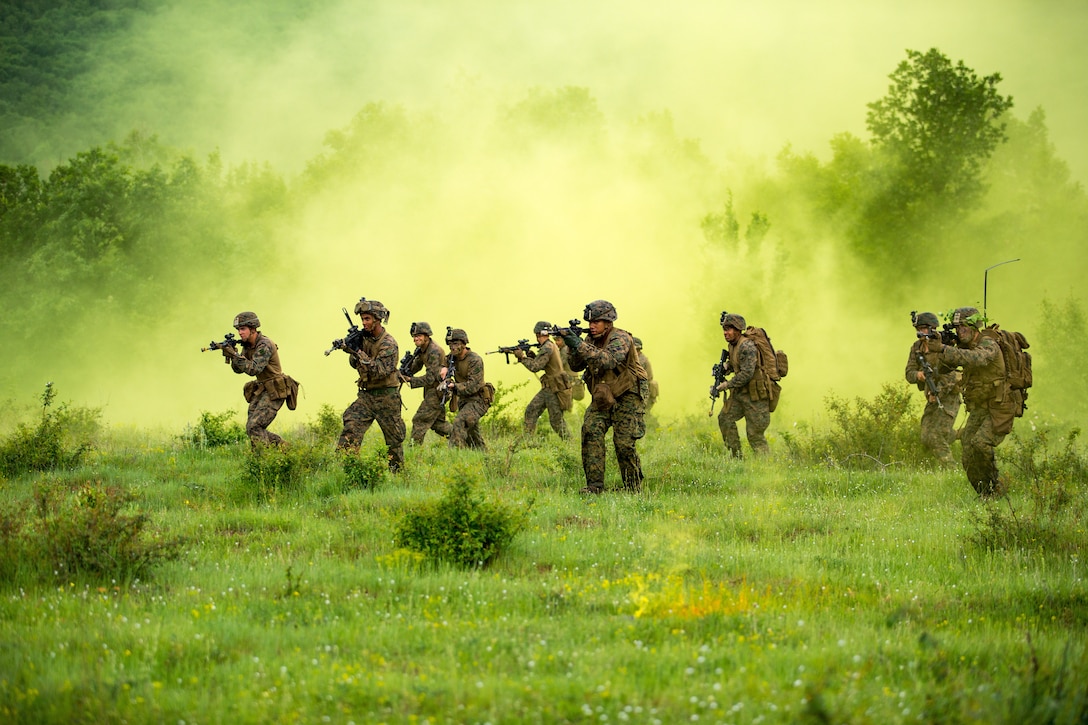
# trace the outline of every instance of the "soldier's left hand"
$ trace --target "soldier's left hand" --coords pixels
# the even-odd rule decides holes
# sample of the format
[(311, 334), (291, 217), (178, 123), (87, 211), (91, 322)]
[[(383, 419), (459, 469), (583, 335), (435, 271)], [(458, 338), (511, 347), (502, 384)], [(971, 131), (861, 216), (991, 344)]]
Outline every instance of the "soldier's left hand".
[(515, 356), (518, 361), (524, 360), (526, 356), (525, 352), (519, 348), (515, 348), (514, 353)]
[(724, 382), (719, 384), (716, 388), (719, 392), (725, 392), (728, 388), (728, 382)]
[(233, 358), (237, 356), (237, 352), (231, 346), (227, 345), (223, 345), (220, 349), (224, 358)]

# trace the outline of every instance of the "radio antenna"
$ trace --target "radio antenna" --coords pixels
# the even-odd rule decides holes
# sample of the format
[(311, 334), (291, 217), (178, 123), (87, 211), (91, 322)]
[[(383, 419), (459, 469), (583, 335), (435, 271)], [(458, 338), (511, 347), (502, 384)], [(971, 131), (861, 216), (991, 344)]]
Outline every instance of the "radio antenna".
[(1004, 261), (991, 266), (985, 269), (984, 274), (984, 285), (983, 308), (983, 317), (988, 323), (987, 305), (988, 272), (992, 269), (1009, 263), (1021, 261), (1017, 258)]

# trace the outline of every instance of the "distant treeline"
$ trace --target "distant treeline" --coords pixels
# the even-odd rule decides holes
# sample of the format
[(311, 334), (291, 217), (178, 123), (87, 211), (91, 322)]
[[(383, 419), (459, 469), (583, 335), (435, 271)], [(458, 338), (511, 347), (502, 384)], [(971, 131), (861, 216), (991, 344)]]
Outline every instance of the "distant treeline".
[[(1055, 317), (1040, 328), (1041, 344), (1061, 347), (1044, 356), (1051, 367), (1084, 357), (1084, 323), (1080, 299), (1064, 299), (1088, 275), (1088, 199), (1050, 143), (1042, 109), (1021, 120), (1011, 114), (1012, 100), (999, 93), (1000, 75), (981, 77), (935, 50), (910, 53), (892, 75), (888, 95), (868, 105), (869, 140), (842, 133), (831, 140), (830, 161), (786, 148), (773, 170), (727, 181), (692, 141), (677, 138), (667, 113), (640, 118), (622, 133), (610, 128), (588, 89), (531, 90), (521, 102), (489, 112), (489, 132), (467, 140), (441, 118), (380, 103), (366, 106), (348, 127), (329, 133), (326, 148), (297, 178), (287, 179), (267, 165), (224, 166), (215, 155), (202, 161), (163, 146), (155, 137), (134, 133), (121, 142), (92, 146), (45, 173), (30, 164), (0, 165), (0, 338), (6, 350), (42, 345), (42, 332), (60, 324), (95, 325), (122, 347), (148, 321), (166, 322), (184, 303), (224, 284), (256, 284), (240, 264), (262, 255), (289, 254), (294, 224), (318, 198), (350, 191), (351, 206), (362, 216), (373, 203), (366, 191), (397, 184), (409, 190), (432, 184), (440, 194), (440, 164), (478, 154), (514, 167), (545, 146), (571, 163), (616, 178), (635, 178), (703, 208), (689, 223), (708, 246), (722, 251), (757, 247), (769, 238), (798, 261), (814, 239), (830, 240), (876, 290), (894, 287), (935, 290), (954, 278), (980, 279), (985, 265), (1031, 252), (1038, 268), (1055, 269), (1052, 287), (1035, 291), (1030, 298)], [(58, 84), (43, 76), (40, 106), (5, 104), (2, 113), (48, 118), (57, 110), (49, 93)], [(104, 13), (119, 23), (126, 12), (140, 12), (148, 3), (83, 3), (87, 23)], [(1085, 377), (1054, 368), (1054, 374), (1078, 389), (1077, 400), (1088, 400)], [(7, 83), (39, 84), (26, 69), (22, 74), (0, 74)], [(13, 355), (4, 382), (21, 379), (20, 361)], [(37, 31), (69, 25), (44, 25), (50, 13), (37, 14)], [(50, 73), (61, 79), (69, 66), (58, 63)], [(915, 302), (887, 295), (895, 305)]]

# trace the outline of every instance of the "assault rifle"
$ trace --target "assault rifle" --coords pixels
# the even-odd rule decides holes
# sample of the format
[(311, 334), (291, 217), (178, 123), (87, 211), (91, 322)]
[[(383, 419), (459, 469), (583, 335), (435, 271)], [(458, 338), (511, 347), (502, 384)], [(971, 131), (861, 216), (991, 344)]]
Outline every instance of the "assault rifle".
[(447, 358), (447, 374), (445, 379), (439, 384), (438, 388), (442, 393), (441, 404), (444, 405), (449, 401), (453, 394), (453, 387), (456, 382), (455, 367), (457, 362), (453, 352), (450, 352)]
[(552, 336), (561, 336), (564, 329), (568, 330), (572, 333), (579, 336), (583, 335), (589, 332), (588, 328), (582, 328), (579, 319), (570, 319), (566, 327), (554, 326), (542, 329), (541, 334)]
[(711, 405), (708, 417), (713, 415), (713, 411), (716, 401), (721, 393), (718, 389), (719, 385), (724, 382), (728, 371), (729, 362), (727, 349), (722, 349), (720, 361), (712, 366), (713, 383), (709, 392), (711, 401)]
[(414, 351), (405, 353), (399, 364), (398, 370), (399, 374), (405, 377), (411, 377), (412, 373), (412, 367), (421, 354), (421, 350), (417, 347)]
[(527, 354), (532, 355), (531, 348), (535, 346), (539, 347), (539, 343), (531, 343), (526, 339), (520, 339), (515, 346), (501, 346), (496, 350), (489, 351), (484, 354), (490, 354), (503, 353), (506, 357), (506, 363), (510, 364), (510, 356), (517, 350), (521, 350)]
[(916, 352), (916, 359), (924, 374), (926, 386), (935, 399), (940, 409), (945, 410), (941, 401), (936, 380), (936, 373), (930, 364), (925, 358), (924, 353)]
[(927, 334), (918, 332), (917, 335), (918, 339), (927, 339), (940, 340), (943, 345), (956, 345), (958, 342), (958, 336), (955, 329), (955, 326), (950, 323), (944, 323), (940, 331), (935, 330)]
[(201, 350), (203, 352), (211, 350), (219, 350), (223, 348), (228, 347), (236, 351), (237, 349), (237, 343), (239, 342), (233, 333), (226, 333), (223, 340), (218, 342), (214, 341), (210, 342), (207, 347), (202, 347)]
[(365, 331), (356, 326), (346, 308), (341, 308), (349, 324), (349, 328), (346, 337), (332, 341), (330, 348), (323, 353), (327, 356), (334, 350), (345, 349), (353, 353), (357, 352), (360, 349)]

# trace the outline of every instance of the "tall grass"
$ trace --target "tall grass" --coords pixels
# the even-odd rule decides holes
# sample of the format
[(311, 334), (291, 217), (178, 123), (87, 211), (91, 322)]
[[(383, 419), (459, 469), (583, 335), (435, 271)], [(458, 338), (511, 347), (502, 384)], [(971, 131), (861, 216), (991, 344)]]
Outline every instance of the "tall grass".
[[(59, 575), (46, 585), (25, 579), (0, 583), (0, 714), (6, 721), (337, 722), (1082, 722), (1088, 713), (1082, 686), (1088, 677), (1088, 596), (1081, 550), (979, 542), (979, 519), (992, 505), (1043, 518), (1056, 503), (1036, 508), (1034, 487), (1082, 469), (1085, 458), (1076, 442), (1026, 436), (999, 449), (1013, 483), (1008, 500), (981, 503), (960, 474), (907, 464), (863, 469), (798, 459), (777, 439), (770, 459), (736, 461), (726, 456), (711, 422), (693, 419), (663, 425), (640, 443), (646, 475), (643, 493), (582, 497), (577, 443), (489, 431), (489, 453), (448, 449), (439, 441), (406, 450), (406, 470), (370, 488), (349, 486), (329, 447), (313, 452), (319, 462), (273, 498), (235, 495), (250, 447), (245, 442), (202, 451), (165, 435), (163, 442), (103, 444), (69, 475), (126, 488), (155, 531), (189, 541), (182, 558), (157, 563), (152, 579)], [(458, 469), (475, 475), (481, 496), (525, 512), (522, 527), (485, 569), (431, 562), (396, 544), (398, 522), (438, 501)], [(1084, 541), (1085, 487), (1068, 481), (1056, 526), (1065, 541)], [(0, 499), (11, 511), (30, 499), (39, 480), (30, 474), (4, 486)], [(361, 457), (380, 454), (380, 435), (365, 440)], [(614, 459), (609, 460), (609, 486), (620, 487)]]

